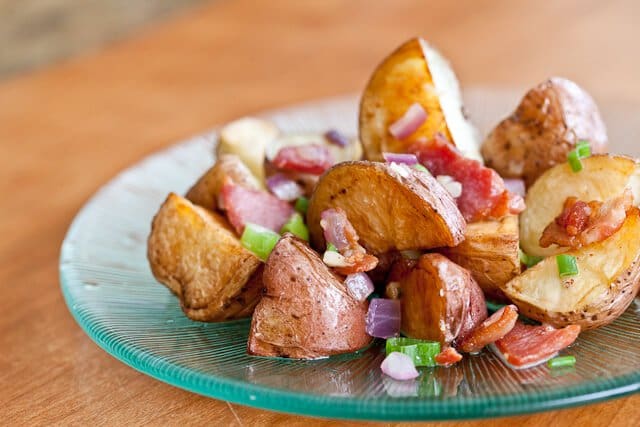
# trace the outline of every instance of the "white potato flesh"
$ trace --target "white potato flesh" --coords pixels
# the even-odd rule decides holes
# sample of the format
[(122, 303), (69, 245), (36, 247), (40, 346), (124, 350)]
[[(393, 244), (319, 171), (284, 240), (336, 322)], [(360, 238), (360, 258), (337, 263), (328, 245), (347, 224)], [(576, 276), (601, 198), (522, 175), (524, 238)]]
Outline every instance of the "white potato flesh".
[(624, 156), (604, 155), (595, 155), (582, 160), (583, 169), (579, 172), (573, 172), (571, 168), (567, 163), (554, 166), (543, 174), (528, 191), (525, 199), (527, 208), (520, 216), (520, 244), (524, 252), (529, 255), (542, 256), (549, 256), (564, 252), (567, 248), (561, 248), (554, 245), (548, 248), (542, 248), (539, 244), (539, 240), (545, 228), (562, 212), (565, 200), (569, 197), (576, 197), (580, 200), (587, 202), (594, 200), (603, 201), (622, 195), (626, 188), (630, 188), (634, 195), (634, 203), (636, 207), (640, 202), (640, 165), (633, 159)]
[(268, 145), (279, 135), (279, 131), (276, 125), (266, 120), (252, 117), (245, 117), (229, 123), (222, 128), (219, 137), (219, 142), (216, 153), (219, 156), (223, 154), (236, 154), (258, 179), (263, 183), (265, 176), (264, 163), (265, 151)]

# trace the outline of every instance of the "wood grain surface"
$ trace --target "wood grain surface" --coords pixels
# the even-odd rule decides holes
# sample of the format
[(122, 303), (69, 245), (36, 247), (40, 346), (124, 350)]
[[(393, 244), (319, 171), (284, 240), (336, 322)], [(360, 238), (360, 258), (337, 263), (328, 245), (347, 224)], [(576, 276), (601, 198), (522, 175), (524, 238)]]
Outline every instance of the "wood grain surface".
[[(96, 189), (121, 169), (163, 147), (235, 117), (267, 108), (333, 95), (360, 91), (376, 63), (402, 40), (417, 34), (426, 36), (450, 58), (464, 84), (503, 84), (527, 87), (554, 73), (576, 79), (599, 99), (616, 99), (621, 103), (640, 104), (639, 3), (630, 1), (468, 1), (451, 2), (363, 1), (320, 1), (215, 1), (96, 53), (0, 83), (0, 193), (3, 197), (0, 224), (0, 424), (19, 425), (73, 424), (78, 425), (236, 425), (330, 425), (330, 421), (285, 415), (229, 404), (189, 393), (154, 380), (118, 362), (95, 345), (73, 321), (62, 300), (58, 280), (59, 247), (73, 216)], [(600, 404), (521, 417), (447, 424), (453, 426), (640, 425), (640, 395)]]

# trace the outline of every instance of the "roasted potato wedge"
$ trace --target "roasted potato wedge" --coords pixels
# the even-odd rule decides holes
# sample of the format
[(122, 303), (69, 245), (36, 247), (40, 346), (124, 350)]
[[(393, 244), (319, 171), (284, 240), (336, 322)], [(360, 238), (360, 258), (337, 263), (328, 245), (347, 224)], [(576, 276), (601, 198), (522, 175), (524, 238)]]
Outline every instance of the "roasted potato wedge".
[(151, 233), (148, 239), (147, 254), (152, 272), (156, 279), (167, 286), (180, 300), (183, 311), (191, 319), (201, 321), (216, 321), (249, 316), (260, 298), (262, 286), (261, 275), (261, 260), (244, 248), (223, 217), (213, 212), (196, 205), (171, 192), (153, 219)]
[(214, 211), (217, 207), (219, 196), (226, 177), (230, 178), (237, 184), (247, 188), (255, 189), (259, 189), (263, 188), (262, 183), (257, 179), (240, 159), (237, 155), (223, 154), (217, 160), (214, 166), (204, 173), (194, 185), (190, 188), (185, 197), (193, 203)]
[(576, 258), (579, 271), (578, 275), (565, 278), (559, 276), (556, 260), (554, 256), (547, 258), (503, 286), (503, 291), (518, 307), (522, 314), (530, 318), (559, 327), (575, 324), (580, 325), (582, 329), (590, 329), (610, 323), (623, 313), (636, 295), (640, 286), (640, 211), (634, 207), (629, 213), (621, 229), (605, 240), (567, 253)]
[(589, 140), (593, 153), (603, 153), (607, 151), (607, 133), (598, 109), (590, 95), (572, 81), (554, 76), (527, 92), (513, 114), (499, 123), (482, 144), (482, 154), (487, 165), (493, 168), (504, 178), (522, 178), (529, 187), (541, 174), (556, 164), (565, 162), (568, 154), (580, 140)]
[(407, 336), (415, 338), (439, 341), (442, 345), (448, 345), (458, 338), (463, 338), (487, 317), (487, 310), (483, 293), (469, 272), (440, 254), (422, 255), (415, 263), (415, 267), (403, 276), (400, 281), (400, 289), (402, 332)]
[(495, 300), (505, 299), (499, 288), (519, 274), (521, 270), (518, 250), (519, 246), (518, 217), (514, 215), (510, 215), (498, 220), (490, 220), (472, 223), (468, 223), (465, 235), (465, 240), (455, 247), (442, 249), (441, 252), (458, 265), (469, 270), (474, 278), (488, 297)]
[[(457, 79), (449, 64), (440, 53), (421, 38), (415, 38), (406, 42), (391, 54), (376, 68), (365, 89), (361, 99), (359, 117), (359, 133), (363, 146), (366, 160), (382, 161), (382, 152), (406, 152), (410, 144), (418, 139), (432, 139), (436, 133), (440, 132), (453, 142), (464, 155), (482, 161), (479, 151), (480, 140), (477, 131), (464, 115), (461, 95)], [(427, 113), (427, 120), (409, 137), (401, 141), (393, 137), (389, 131), (389, 126), (403, 116), (410, 106), (415, 103), (419, 103)]]
[(279, 135), (279, 131), (276, 125), (266, 120), (252, 117), (245, 117), (234, 121), (224, 126), (219, 133), (219, 139), (215, 154), (219, 157), (224, 154), (235, 154), (242, 160), (260, 182), (264, 182), (264, 160), (266, 147)]
[(320, 222), (321, 213), (328, 208), (342, 208), (360, 237), (360, 244), (373, 254), (384, 254), (395, 250), (420, 249), (457, 245), (462, 241), (465, 228), (465, 222), (452, 197), (432, 176), (403, 165), (363, 161), (357, 162), (345, 162), (334, 166), (322, 176), (310, 201), (307, 216), (307, 222), (314, 247), (324, 250), (325, 242)]
[(341, 278), (336, 275), (324, 264), (319, 256), (303, 241), (287, 233), (278, 242), (268, 258), (263, 276), (265, 292), (253, 315), (248, 343), (248, 352), (253, 355), (286, 357), (304, 359), (311, 359), (355, 351), (369, 344), (372, 338), (366, 334), (365, 321), (368, 303), (355, 300), (348, 292)]
[(523, 250), (529, 255), (546, 256), (557, 254), (567, 250), (553, 245), (548, 248), (543, 248), (538, 244), (544, 229), (562, 212), (564, 203), (567, 197), (573, 196), (585, 202), (594, 200), (603, 201), (622, 195), (626, 187), (630, 188), (634, 195), (634, 204), (638, 205), (640, 201), (640, 164), (635, 160), (624, 156), (608, 155), (597, 155), (582, 160), (583, 169), (575, 174), (567, 163), (557, 165), (543, 174), (528, 191), (525, 199), (527, 208), (520, 216), (520, 244)]

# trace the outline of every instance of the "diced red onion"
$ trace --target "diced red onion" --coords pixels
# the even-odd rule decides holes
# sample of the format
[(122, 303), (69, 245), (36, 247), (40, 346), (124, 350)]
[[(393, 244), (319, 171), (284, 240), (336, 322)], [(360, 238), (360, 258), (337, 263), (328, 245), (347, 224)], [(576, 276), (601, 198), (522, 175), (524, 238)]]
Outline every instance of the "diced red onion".
[(461, 196), (463, 188), (461, 183), (457, 181), (452, 177), (448, 175), (437, 175), (436, 179), (449, 193), (453, 198), (457, 198)]
[(409, 167), (418, 163), (417, 157), (413, 154), (383, 152), (382, 155), (386, 162), (391, 163), (407, 164)]
[(341, 147), (346, 147), (349, 143), (349, 142), (348, 138), (338, 131), (334, 129), (331, 129), (324, 134), (324, 137), (330, 142)]
[(363, 301), (374, 291), (374, 287), (373, 283), (367, 274), (363, 272), (358, 272), (360, 273), (351, 274), (346, 277), (345, 282), (348, 291), (355, 299), (359, 301)]
[(520, 179), (504, 179), (504, 184), (506, 189), (510, 192), (524, 197), (526, 193), (526, 190), (524, 181)]
[(427, 114), (423, 107), (418, 103), (413, 103), (407, 110), (401, 118), (389, 126), (389, 132), (396, 138), (400, 140), (404, 139), (414, 132), (424, 123), (427, 118)]
[(419, 376), (419, 372), (415, 368), (412, 358), (405, 354), (398, 352), (392, 352), (382, 361), (381, 368), (382, 372), (392, 378), (398, 380), (408, 380), (413, 379)]
[(325, 240), (335, 246), (338, 251), (341, 251), (349, 246), (349, 242), (344, 233), (345, 226), (341, 224), (344, 216), (334, 209), (327, 209), (321, 213), (321, 220), (320, 224), (323, 229)]
[(400, 318), (401, 309), (399, 300), (395, 300), (379, 298), (373, 298), (370, 302), (366, 318), (366, 331), (370, 336), (380, 338), (387, 338), (399, 335), (401, 325)]
[(269, 189), (275, 196), (282, 200), (292, 201), (304, 195), (302, 188), (294, 181), (288, 178), (283, 173), (278, 173), (267, 178), (266, 182)]

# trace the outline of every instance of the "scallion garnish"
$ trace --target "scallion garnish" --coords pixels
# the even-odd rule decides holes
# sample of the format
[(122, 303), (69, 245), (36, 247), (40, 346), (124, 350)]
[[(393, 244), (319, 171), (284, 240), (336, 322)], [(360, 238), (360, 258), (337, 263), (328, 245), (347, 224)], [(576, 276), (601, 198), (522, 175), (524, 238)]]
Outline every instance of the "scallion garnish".
[(520, 262), (526, 266), (528, 268), (530, 268), (534, 266), (544, 259), (544, 257), (529, 255), (524, 252), (525, 251), (519, 250), (519, 256)]
[(307, 211), (309, 202), (309, 199), (305, 197), (299, 197), (296, 201), (294, 206), (296, 211), (300, 212), (303, 215), (305, 215)]
[(582, 170), (583, 166), (577, 151), (573, 150), (568, 153), (568, 161), (570, 166), (573, 171), (574, 172), (578, 172)]
[(576, 362), (576, 360), (575, 356), (569, 355), (567, 356), (561, 356), (550, 359), (547, 363), (548, 367), (550, 368), (554, 368), (567, 367), (574, 366)]
[(507, 304), (497, 303), (490, 300), (486, 300), (486, 305), (488, 310), (492, 312), (495, 312), (499, 310), (504, 307)]
[(421, 172), (430, 173), (428, 169), (424, 166), (420, 164), (416, 164), (412, 165), (412, 168)]
[(580, 140), (576, 146), (576, 151), (578, 155), (579, 158), (585, 158), (591, 156), (591, 151), (590, 144), (589, 142), (585, 140)]
[(286, 232), (290, 232), (299, 238), (308, 241), (309, 239), (309, 232), (307, 227), (305, 224), (301, 214), (296, 212), (291, 217), (283, 226), (281, 230), (281, 234), (284, 234)]
[(249, 250), (262, 260), (265, 261), (280, 238), (280, 235), (267, 228), (251, 223), (247, 223), (240, 240), (244, 247)]
[(560, 277), (564, 277), (577, 275), (579, 272), (576, 260), (574, 256), (564, 254), (556, 255), (557, 267), (558, 265), (558, 270)]
[(327, 249), (325, 250), (329, 251), (338, 252), (338, 251), (335, 245), (331, 243), (327, 243)]
[(394, 337), (386, 340), (385, 350), (387, 355), (393, 352), (399, 352), (407, 355), (412, 358), (415, 366), (436, 366), (435, 357), (442, 350), (439, 342), (402, 337)]

